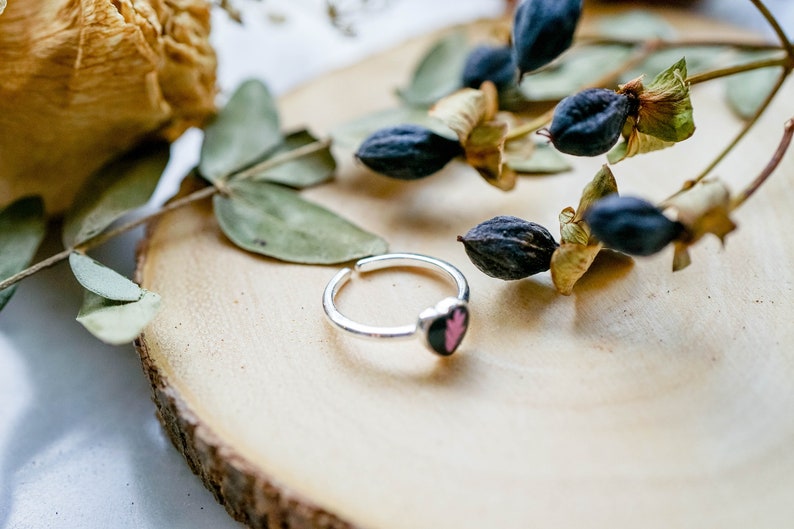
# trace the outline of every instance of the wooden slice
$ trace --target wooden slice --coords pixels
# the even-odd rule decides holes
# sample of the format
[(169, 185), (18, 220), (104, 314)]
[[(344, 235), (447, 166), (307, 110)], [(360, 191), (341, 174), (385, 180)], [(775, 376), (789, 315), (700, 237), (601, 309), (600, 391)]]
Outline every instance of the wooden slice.
[[(672, 251), (636, 261), (602, 258), (567, 298), (555, 292), (548, 274), (515, 282), (502, 282), (483, 275), (469, 262), (456, 236), (494, 215), (509, 214), (540, 222), (556, 233), (559, 210), (577, 204), (581, 190), (604, 159), (570, 159), (576, 170), (559, 176), (524, 178), (507, 194), (487, 185), (472, 169), (456, 162), (440, 173), (420, 182), (397, 182), (373, 174), (353, 162), (350, 151), (337, 150), (341, 164), (336, 182), (304, 194), (387, 238), (393, 251), (419, 252), (447, 260), (462, 269), (471, 284), (471, 328), (457, 353), (446, 359), (432, 355), (417, 341), (362, 340), (329, 325), (321, 307), (321, 292), (338, 267), (291, 265), (235, 249), (220, 233), (208, 202), (171, 213), (151, 228), (140, 255), (139, 276), (145, 287), (162, 294), (164, 308), (138, 344), (164, 425), (190, 465), (234, 517), (253, 527), (419, 529), (616, 528), (785, 527), (794, 519), (794, 311), (792, 305), (794, 246), (794, 156), (789, 154), (778, 172), (735, 217), (741, 229), (728, 237), (726, 248), (710, 237), (692, 250), (693, 266), (671, 274)], [(433, 37), (428, 37), (322, 78), (284, 98), (281, 105), (288, 126), (307, 124), (321, 134), (342, 121), (395, 104), (391, 96)], [(661, 200), (702, 169), (741, 126), (724, 105), (721, 82), (694, 89), (697, 135), (672, 149), (629, 160), (614, 167), (622, 192)], [(339, 294), (339, 307), (353, 319), (387, 325), (410, 323), (421, 310), (455, 291), (435, 275), (395, 269), (356, 279)], [(717, 171), (736, 189), (756, 176), (776, 148), (785, 119), (794, 114), (791, 83), (753, 132)], [(671, 16), (698, 36), (724, 36), (726, 28), (679, 14)]]

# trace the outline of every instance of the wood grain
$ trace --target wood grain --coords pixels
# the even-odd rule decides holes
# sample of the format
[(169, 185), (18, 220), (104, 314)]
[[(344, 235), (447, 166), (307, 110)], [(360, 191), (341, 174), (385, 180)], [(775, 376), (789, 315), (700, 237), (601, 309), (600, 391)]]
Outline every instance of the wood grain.
[[(336, 183), (307, 191), (305, 195), (387, 237), (393, 250), (425, 253), (453, 262), (469, 277), (472, 292), (471, 328), (458, 353), (449, 359), (434, 358), (417, 342), (365, 341), (339, 332), (325, 321), (320, 302), (322, 290), (337, 267), (287, 265), (238, 250), (222, 237), (206, 203), (170, 214), (151, 228), (140, 255), (139, 280), (162, 296), (164, 308), (138, 345), (166, 429), (191, 466), (234, 516), (253, 527), (353, 527), (386, 529), (449, 528), (706, 528), (785, 527), (794, 519), (794, 341), (792, 204), (794, 197), (794, 158), (789, 153), (777, 175), (736, 216), (741, 228), (722, 246), (708, 239), (694, 249), (692, 267), (672, 275), (671, 252), (634, 261), (601, 258), (569, 297), (556, 294), (548, 274), (508, 284), (483, 276), (469, 262), (455, 236), (497, 214), (518, 215), (556, 229), (558, 210), (578, 202), (579, 192), (604, 160), (573, 159), (575, 171), (561, 176), (522, 179), (511, 194), (489, 187), (471, 170), (458, 163), (419, 183), (392, 182), (353, 164), (349, 151), (337, 150), (341, 164)], [(393, 104), (392, 89), (404, 82), (416, 58), (434, 37), (427, 37), (311, 83), (283, 99), (281, 106), (287, 125), (307, 124), (322, 134), (341, 121)], [(698, 172), (739, 127), (722, 102), (721, 84), (695, 89), (696, 136), (673, 149), (629, 160), (614, 167), (622, 192), (661, 200)], [(450, 286), (427, 275), (391, 270), (361, 279), (340, 293), (340, 306), (352, 317), (385, 324), (401, 324), (451, 291)], [(791, 82), (755, 131), (716, 171), (735, 187), (754, 178), (776, 147), (785, 119), (794, 113)], [(726, 28), (679, 14), (670, 15), (696, 35), (725, 35)]]

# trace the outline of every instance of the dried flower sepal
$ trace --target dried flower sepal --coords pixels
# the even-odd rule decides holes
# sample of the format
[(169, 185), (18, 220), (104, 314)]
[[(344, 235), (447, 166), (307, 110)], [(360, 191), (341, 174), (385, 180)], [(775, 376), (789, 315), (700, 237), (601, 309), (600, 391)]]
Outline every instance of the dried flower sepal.
[(727, 186), (721, 181), (715, 179), (703, 181), (667, 200), (661, 206), (670, 210), (678, 222), (682, 223), (684, 230), (681, 235), (674, 243), (675, 251), (673, 265), (673, 271), (678, 271), (687, 267), (692, 262), (687, 249), (707, 234), (714, 234), (724, 243), (725, 236), (736, 229), (736, 224), (730, 219), (731, 205), (731, 197)]
[(687, 61), (683, 58), (659, 74), (645, 87), (640, 77), (621, 86), (618, 91), (637, 101), (637, 112), (626, 123), (623, 132), (624, 141), (611, 151), (608, 156), (610, 163), (615, 163), (628, 157), (669, 147), (692, 136), (695, 130), (689, 86), (686, 81), (687, 75)]
[(577, 281), (587, 272), (603, 245), (592, 236), (590, 229), (583, 217), (585, 211), (594, 203), (604, 197), (618, 192), (617, 183), (611, 170), (605, 164), (583, 190), (579, 204), (576, 210), (570, 207), (564, 209), (559, 215), (561, 236), (561, 245), (552, 255), (550, 270), (553, 283), (559, 292), (565, 295), (570, 295)]
[(488, 80), (478, 89), (464, 88), (442, 99), (430, 109), (430, 115), (437, 118), (456, 133), (463, 148), (466, 162), (477, 170), (488, 183), (502, 190), (511, 190), (515, 185), (517, 174), (506, 163), (504, 151), (508, 128), (507, 123), (495, 119), (498, 109), (498, 96), (496, 86)]

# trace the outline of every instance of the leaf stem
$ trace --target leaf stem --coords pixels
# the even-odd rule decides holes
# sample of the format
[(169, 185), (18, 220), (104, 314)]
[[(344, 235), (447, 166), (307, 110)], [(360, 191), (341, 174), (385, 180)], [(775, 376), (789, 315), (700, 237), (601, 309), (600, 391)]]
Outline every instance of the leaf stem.
[[(672, 196), (676, 196), (687, 190), (708, 176), (741, 141), (750, 131), (767, 109), (779, 92), (794, 67), (794, 49), (776, 19), (761, 0), (750, 0), (762, 14), (774, 30), (780, 39), (787, 54), (786, 58), (775, 60), (777, 64), (762, 64), (766, 61), (758, 61), (733, 68), (734, 71), (725, 75), (771, 66), (777, 66), (783, 68), (775, 85), (750, 119), (746, 121), (743, 127), (735, 137), (705, 169), (695, 178), (686, 182), (680, 190)], [(689, 77), (688, 82), (693, 84), (707, 80), (705, 76), (709, 74), (703, 74), (701, 79), (696, 78), (700, 76)], [(719, 70), (711, 73), (710, 79), (718, 77)], [(738, 201), (740, 205), (746, 197)], [(786, 125), (788, 131), (790, 121)], [(732, 69), (726, 69), (721, 72), (724, 72)], [(752, 195), (754, 188), (750, 191)]]
[(510, 130), (505, 137), (505, 141), (507, 142), (518, 139), (534, 132), (542, 128), (542, 127), (550, 122), (554, 112), (554, 107), (534, 119), (526, 123), (516, 127)]
[(781, 57), (779, 58), (771, 58), (763, 59), (747, 63), (719, 69), (690, 76), (686, 81), (691, 85), (699, 84), (705, 82), (737, 74), (764, 68), (775, 67), (781, 67), (786, 68), (789, 61), (789, 57)]
[(201, 200), (208, 198), (221, 191), (213, 186), (208, 186), (200, 189), (185, 196), (167, 203), (159, 209), (149, 214), (130, 221), (113, 229), (99, 234), (75, 246), (72, 251), (77, 251), (84, 252), (97, 247), (122, 234), (149, 222), (164, 215), (165, 214)]
[(327, 148), (332, 144), (330, 139), (316, 141), (286, 152), (278, 154), (261, 162), (239, 172), (235, 173), (229, 177), (229, 180), (243, 180), (255, 176), (275, 167), (293, 160), (313, 153)]
[[(175, 210), (205, 199), (223, 191), (224, 186), (219, 184), (205, 187), (167, 203), (151, 213), (125, 223), (111, 230), (100, 233), (72, 247), (67, 248), (11, 276), (0, 282), (0, 291), (12, 286), (22, 280), (69, 258), (70, 254), (75, 251), (84, 252), (97, 247), (122, 234)], [(280, 165), (329, 147), (331, 140), (320, 140), (283, 153), (278, 154), (258, 164), (230, 176), (228, 180), (243, 180), (249, 178)]]
[(770, 105), (785, 82), (788, 76), (788, 70), (783, 70), (775, 85), (750, 119), (746, 121), (744, 125), (737, 135), (732, 140), (697, 177), (692, 180), (687, 181), (684, 186), (677, 194), (686, 190), (706, 178), (716, 167), (742, 140), (746, 136)]
[(791, 144), (794, 133), (794, 118), (787, 120), (785, 125), (784, 132), (779, 145), (770, 161), (753, 182), (731, 201), (731, 210), (734, 210), (741, 206), (749, 197), (753, 195), (778, 167)]
[[(679, 48), (704, 47), (723, 47), (743, 51), (768, 51), (783, 50), (780, 44), (744, 42), (739, 42), (732, 40), (669, 40), (659, 39), (655, 41), (659, 50), (663, 50)], [(647, 40), (614, 38), (613, 37), (595, 36), (583, 36), (577, 39), (577, 44), (581, 44), (589, 46), (624, 46), (629, 47), (643, 45)]]
[(39, 262), (0, 282), (0, 292), (22, 280), (43, 270), (51, 267), (68, 258), (73, 250), (71, 249), (66, 249)]

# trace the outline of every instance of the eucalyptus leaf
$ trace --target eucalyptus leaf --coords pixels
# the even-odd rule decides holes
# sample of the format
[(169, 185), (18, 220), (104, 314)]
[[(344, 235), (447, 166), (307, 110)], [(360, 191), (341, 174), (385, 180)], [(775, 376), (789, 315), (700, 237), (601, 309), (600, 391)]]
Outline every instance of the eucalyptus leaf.
[(232, 173), (248, 166), (262, 158), (279, 145), (283, 141), (278, 113), (274, 99), (266, 86), (258, 80), (248, 80), (240, 85), (225, 106), (206, 128), (199, 161), (199, 171), (202, 176), (213, 182), (225, 180)]
[[(336, 163), (329, 146), (323, 149), (279, 165), (251, 178), (258, 180), (266, 180), (296, 188), (304, 188), (324, 182), (330, 179), (336, 169)], [(314, 143), (319, 140), (306, 130), (301, 130), (288, 135), (277, 149), (273, 152), (273, 156), (291, 151), (300, 147)]]
[[(29, 265), (46, 233), (46, 224), (43, 201), (39, 196), (21, 198), (5, 207), (0, 213), (0, 280), (6, 279), (16, 274)], [(0, 291), (0, 310), (4, 307), (12, 296), (15, 290), (15, 285)]]
[(127, 278), (84, 254), (77, 252), (72, 252), (69, 258), (70, 266), (75, 277), (84, 288), (104, 298), (116, 301), (135, 301), (141, 298), (143, 291), (139, 286)]
[(662, 17), (651, 13), (645, 10), (633, 10), (623, 14), (601, 17), (597, 23), (598, 33), (613, 39), (642, 40), (661, 39), (670, 40), (676, 36), (676, 29)]
[[(750, 119), (754, 116), (774, 87), (780, 76), (780, 68), (765, 68), (750, 71), (730, 76), (726, 81), (726, 98), (729, 106), (741, 119)], [(748, 54), (745, 58), (758, 60), (771, 56), (768, 54)]]
[(445, 96), (462, 87), (462, 75), (466, 59), (469, 52), (465, 34), (461, 31), (456, 31), (442, 38), (434, 44), (421, 60), (414, 72), (408, 88), (398, 90), (399, 97), (405, 102), (411, 105), (428, 106)]
[(170, 147), (168, 143), (162, 142), (143, 145), (102, 167), (85, 182), (77, 194), (76, 199), (65, 216), (62, 239), (67, 248), (75, 246), (100, 233), (111, 224), (129, 212), (146, 204), (154, 191), (168, 162)]
[(334, 144), (343, 148), (355, 149), (368, 137), (377, 130), (391, 126), (403, 124), (413, 124), (423, 126), (449, 139), (457, 139), (456, 134), (447, 127), (438, 119), (429, 115), (426, 108), (407, 106), (400, 106), (365, 115), (337, 126), (331, 133)]
[(297, 192), (269, 182), (239, 181), (230, 185), (230, 196), (216, 195), (214, 199), (215, 213), (222, 231), (239, 247), (260, 254), (291, 262), (314, 264), (329, 264), (342, 262), (361, 257), (385, 252), (388, 246), (383, 239), (356, 226), (327, 209), (302, 199)]
[(531, 101), (557, 101), (594, 83), (602, 77), (605, 73), (613, 70), (632, 55), (632, 47), (620, 45), (592, 45), (573, 48), (564, 54), (559, 60), (548, 67), (524, 77), (519, 87), (524, 97)]
[(160, 307), (161, 299), (158, 294), (144, 290), (139, 300), (130, 302), (108, 300), (90, 291), (85, 290), (83, 304), (76, 319), (93, 335), (104, 342), (115, 345), (119, 345), (131, 342), (139, 335), (156, 314)]
[(547, 144), (538, 143), (535, 147), (529, 157), (525, 158), (514, 156), (508, 151), (506, 161), (508, 166), (518, 173), (527, 174), (555, 174), (570, 171), (572, 167), (565, 157), (560, 154), (556, 149)]

